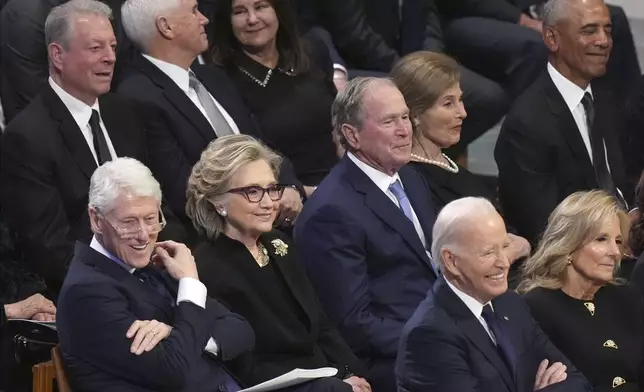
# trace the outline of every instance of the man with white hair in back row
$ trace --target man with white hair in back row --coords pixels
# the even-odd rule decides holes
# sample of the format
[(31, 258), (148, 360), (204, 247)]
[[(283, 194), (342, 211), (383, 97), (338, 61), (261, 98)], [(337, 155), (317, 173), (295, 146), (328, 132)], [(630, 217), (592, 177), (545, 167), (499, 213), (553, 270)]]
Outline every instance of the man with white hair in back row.
[(242, 317), (232, 313), (215, 300), (207, 298), (207, 288), (200, 282), (194, 259), (185, 245), (171, 241), (157, 242), (157, 237), (166, 224), (160, 209), (161, 189), (148, 168), (133, 158), (117, 158), (97, 168), (91, 177), (88, 214), (94, 236), (88, 246), (78, 241), (71, 265), (59, 296), (57, 324), (62, 354), (70, 383), (74, 391), (104, 391), (137, 392), (149, 391), (236, 392), (241, 388), (221, 363), (250, 350), (254, 344), (254, 334), (250, 326)]
[(396, 366), (398, 392), (501, 392), (556, 391), (575, 392), (592, 390), (586, 379), (550, 341), (536, 323), (522, 299), (514, 291), (508, 291), (507, 278), (510, 264), (505, 253), (509, 242), (504, 222), (492, 204), (485, 199), (469, 197), (453, 201), (445, 206), (438, 216), (433, 229), (432, 255), (440, 264), (441, 276), (403, 329)]

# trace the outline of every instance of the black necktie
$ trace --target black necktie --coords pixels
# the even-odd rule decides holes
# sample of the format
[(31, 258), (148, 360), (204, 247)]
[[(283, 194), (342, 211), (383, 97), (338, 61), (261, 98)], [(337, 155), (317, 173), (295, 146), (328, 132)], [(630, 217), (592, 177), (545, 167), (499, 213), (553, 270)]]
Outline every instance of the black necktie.
[(586, 114), (586, 120), (591, 144), (593, 164), (595, 171), (598, 184), (601, 189), (603, 189), (613, 195), (615, 195), (615, 188), (606, 160), (604, 142), (601, 132), (598, 128), (593, 126), (595, 115), (593, 98), (587, 91), (582, 99), (582, 104), (584, 107)]
[(106, 162), (111, 160), (111, 155), (104, 135), (100, 126), (100, 116), (97, 110), (93, 109), (92, 112), (89, 123), (92, 132), (94, 149), (96, 153), (97, 159), (99, 166)]
[(516, 354), (513, 345), (509, 339), (508, 335), (504, 331), (503, 326), (490, 305), (489, 303), (483, 307), (482, 316), (490, 329), (496, 340), (496, 347), (509, 369), (511, 373), (514, 377), (515, 369)]
[(173, 307), (176, 300), (173, 296), (161, 281), (157, 278), (153, 272), (148, 269), (152, 267), (145, 267), (147, 268), (138, 269), (134, 271), (133, 275), (140, 279), (144, 283), (151, 288), (168, 302)]

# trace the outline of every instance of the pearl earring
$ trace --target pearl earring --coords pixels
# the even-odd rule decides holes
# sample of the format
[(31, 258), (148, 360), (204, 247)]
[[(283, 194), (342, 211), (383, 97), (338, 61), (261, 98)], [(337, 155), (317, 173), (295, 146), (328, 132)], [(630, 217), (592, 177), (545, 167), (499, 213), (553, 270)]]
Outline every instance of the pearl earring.
[(568, 265), (572, 265), (572, 256), (569, 255), (567, 258), (567, 263)]
[(223, 210), (219, 211), (219, 213), (222, 217), (226, 217), (227, 215), (227, 211), (222, 209)]

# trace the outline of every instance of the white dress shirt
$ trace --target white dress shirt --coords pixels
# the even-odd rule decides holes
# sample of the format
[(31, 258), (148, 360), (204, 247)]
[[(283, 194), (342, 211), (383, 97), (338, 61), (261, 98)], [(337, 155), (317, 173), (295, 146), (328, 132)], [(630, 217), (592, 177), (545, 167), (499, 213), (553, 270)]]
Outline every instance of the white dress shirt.
[(481, 324), (484, 328), (494, 343), (496, 344), (496, 340), (494, 335), (491, 331), (485, 320), (482, 316), (482, 312), (485, 305), (489, 304), (493, 311), (494, 310), (491, 301), (486, 304), (482, 304), (477, 300), (469, 295), (460, 290), (456, 287), (446, 278), (445, 280), (454, 293), (458, 296), (467, 307)]
[[(591, 163), (593, 162), (592, 148), (589, 130), (587, 124), (587, 118), (585, 109), (582, 103), (582, 99), (587, 91), (594, 98), (590, 83), (585, 90), (576, 85), (561, 74), (555, 67), (548, 63), (547, 68), (549, 74), (558, 91), (560, 92), (574, 119), (589, 155)], [(605, 159), (610, 172), (607, 156), (607, 149), (603, 140), (604, 145)]]
[[(207, 294), (207, 289), (203, 283), (196, 279), (188, 277), (184, 277), (179, 280), (178, 292), (177, 297), (176, 304), (186, 301), (190, 302), (200, 307), (205, 309)], [(91, 248), (107, 257), (125, 269), (132, 275), (137, 270), (128, 265), (117, 257), (111, 254), (94, 236), (91, 241), (90, 246)], [(204, 350), (216, 355), (218, 352), (218, 348), (216, 343), (212, 337), (208, 341)]]
[[(144, 54), (143, 56), (158, 68), (172, 80), (188, 97), (202, 113), (206, 119), (207, 119), (214, 131), (214, 126), (207, 114), (206, 110), (200, 101), (196, 92), (193, 88), (190, 87), (189, 78), (189, 71), (178, 66), (152, 57)], [(233, 119), (219, 103), (214, 98), (209, 92), (208, 94), (235, 134), (241, 133)]]
[[(382, 172), (363, 162), (350, 152), (347, 152), (349, 159), (372, 180), (377, 187), (400, 209), (399, 201), (389, 188), (395, 182), (399, 180), (404, 190), (404, 185), (397, 172), (392, 176)], [(435, 265), (430, 253), (426, 248), (426, 238), (424, 232), (417, 216), (410, 201), (410, 206), (413, 218), (412, 221), (414, 227), (428, 256), (434, 267), (435, 271), (437, 271), (437, 266)]]
[(92, 110), (97, 110), (100, 118), (99, 124), (104, 136), (112, 159), (115, 159), (117, 156), (109, 135), (105, 127), (100, 111), (98, 99), (90, 106), (79, 100), (68, 93), (64, 89), (57, 85), (53, 78), (49, 77), (49, 84), (54, 91), (58, 96), (69, 111), (80, 129), (98, 166), (99, 164), (97, 154), (94, 147), (92, 130), (89, 122), (92, 114)]

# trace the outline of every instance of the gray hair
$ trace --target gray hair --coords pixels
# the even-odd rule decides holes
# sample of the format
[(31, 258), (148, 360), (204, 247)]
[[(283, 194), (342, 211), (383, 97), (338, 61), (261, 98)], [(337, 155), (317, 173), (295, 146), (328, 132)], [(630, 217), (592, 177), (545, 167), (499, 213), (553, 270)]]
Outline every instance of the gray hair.
[(79, 15), (93, 15), (102, 16), (108, 19), (112, 20), (112, 12), (109, 6), (97, 0), (71, 0), (53, 8), (50, 12), (46, 19), (44, 28), (45, 42), (48, 47), (52, 43), (59, 43), (66, 49), (74, 33), (74, 24), (73, 17)]
[(186, 208), (186, 214), (191, 220), (196, 230), (210, 239), (215, 239), (225, 227), (226, 221), (214, 207), (225, 202), (231, 181), (240, 169), (247, 164), (260, 160), (266, 161), (277, 178), (282, 158), (260, 142), (250, 136), (241, 134), (220, 137), (211, 142), (202, 153), (200, 159), (194, 166), (188, 181)]
[(138, 197), (154, 197), (161, 205), (162, 193), (159, 183), (153, 176), (150, 169), (136, 159), (124, 157), (119, 157), (102, 165), (96, 169), (92, 175), (90, 182), (88, 207), (96, 209), (104, 213), (111, 211), (115, 206), (116, 200), (123, 191)]
[(121, 13), (122, 24), (127, 36), (141, 51), (146, 52), (149, 43), (156, 33), (157, 29), (156, 24), (157, 19), (162, 16), (164, 12), (178, 8), (181, 5), (180, 0), (128, 0), (122, 4)]
[(431, 253), (434, 260), (443, 266), (442, 251), (445, 249), (453, 249), (458, 247), (458, 238), (462, 228), (468, 223), (471, 223), (473, 219), (489, 214), (498, 214), (491, 202), (484, 198), (478, 197), (466, 197), (449, 202), (440, 212), (434, 224), (432, 235), (432, 239)]
[(548, 0), (543, 6), (542, 14), (541, 14), (543, 25), (546, 27), (553, 27), (559, 23), (563, 19), (569, 17), (572, 6), (572, 0)]
[(369, 89), (376, 85), (388, 85), (397, 88), (394, 82), (389, 78), (365, 77), (358, 77), (349, 81), (345, 87), (337, 95), (332, 105), (331, 111), (332, 123), (334, 131), (337, 134), (338, 140), (345, 149), (350, 149), (342, 130), (342, 125), (347, 124), (359, 128), (361, 127), (364, 119), (364, 98)]

